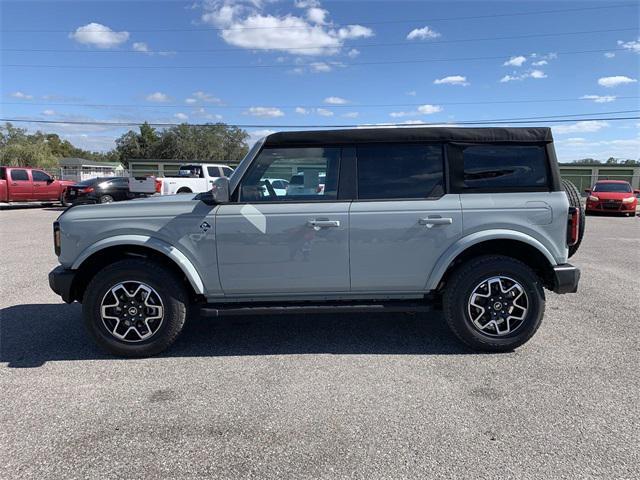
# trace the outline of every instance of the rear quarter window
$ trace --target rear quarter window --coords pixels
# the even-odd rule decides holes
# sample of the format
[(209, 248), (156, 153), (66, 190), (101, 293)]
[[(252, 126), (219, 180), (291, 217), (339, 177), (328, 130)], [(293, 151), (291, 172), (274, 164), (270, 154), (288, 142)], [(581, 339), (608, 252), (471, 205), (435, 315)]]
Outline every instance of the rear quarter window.
[(546, 190), (549, 186), (549, 176), (547, 164), (546, 153), (544, 146), (479, 145), (464, 146), (462, 152), (463, 174), (462, 185), (464, 190), (495, 191), (506, 189), (512, 191), (520, 189), (530, 190), (535, 189)]

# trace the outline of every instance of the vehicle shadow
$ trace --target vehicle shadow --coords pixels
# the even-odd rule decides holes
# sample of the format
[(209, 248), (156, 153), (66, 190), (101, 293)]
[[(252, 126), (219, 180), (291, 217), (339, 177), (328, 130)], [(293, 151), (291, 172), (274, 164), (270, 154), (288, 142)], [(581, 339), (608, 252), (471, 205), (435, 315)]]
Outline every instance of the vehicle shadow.
[[(175, 345), (161, 356), (168, 357), (314, 354), (364, 354), (419, 355), (464, 354), (475, 353), (462, 345), (449, 331), (439, 312), (414, 314), (379, 313), (252, 316), (217, 318), (196, 317), (190, 320)], [(0, 310), (0, 361), (13, 368), (34, 368), (53, 361), (116, 359), (98, 348), (85, 330), (80, 305), (76, 304), (30, 304), (13, 306)]]

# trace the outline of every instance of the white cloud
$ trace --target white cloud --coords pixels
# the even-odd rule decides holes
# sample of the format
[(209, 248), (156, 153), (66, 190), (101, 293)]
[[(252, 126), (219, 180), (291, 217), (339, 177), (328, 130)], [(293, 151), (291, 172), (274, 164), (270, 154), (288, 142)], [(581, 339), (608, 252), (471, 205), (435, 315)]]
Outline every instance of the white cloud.
[(441, 84), (458, 85), (465, 86), (469, 85), (466, 76), (456, 75), (451, 76), (447, 76), (439, 79), (434, 80), (433, 84)]
[(417, 94), (418, 93), (414, 90), (410, 91), (408, 91), (407, 90), (406, 95), (411, 96), (416, 96)]
[(442, 111), (442, 107), (435, 105), (426, 104), (418, 107), (418, 112), (424, 115), (428, 115), (440, 112)]
[(366, 38), (373, 36), (373, 30), (367, 27), (359, 25), (350, 25), (338, 29), (337, 34), (339, 38), (345, 40), (349, 39)]
[(421, 28), (417, 28), (413, 30), (407, 35), (406, 39), (410, 40), (419, 39), (430, 39), (437, 38), (441, 36), (441, 34), (433, 30), (428, 26)]
[(127, 41), (129, 37), (129, 32), (123, 31), (117, 32), (106, 26), (98, 23), (93, 22), (77, 28), (75, 32), (69, 34), (69, 38), (73, 39), (79, 43), (94, 46), (105, 49), (115, 47)]
[(164, 93), (160, 92), (155, 92), (146, 96), (146, 100), (152, 102), (166, 102), (170, 99), (168, 95)]
[(303, 115), (306, 115), (310, 113), (308, 109), (301, 107), (296, 107), (295, 109), (295, 113)]
[(501, 83), (505, 83), (513, 81), (520, 81), (528, 78), (539, 79), (543, 79), (548, 77), (543, 71), (536, 69), (520, 74), (514, 73), (503, 76), (499, 81)]
[(359, 116), (359, 112), (348, 112), (341, 115), (341, 116), (345, 118), (356, 118)]
[(331, 65), (328, 64), (324, 62), (315, 62), (310, 64), (311, 69), (315, 72), (330, 72), (332, 69)]
[(604, 55), (606, 58), (614, 58), (616, 56), (614, 52), (608, 52), (604, 53)]
[(609, 77), (603, 77), (598, 80), (598, 84), (604, 87), (608, 88), (626, 84), (633, 83), (637, 82), (637, 80), (626, 76), (611, 76)]
[(317, 108), (316, 111), (316, 113), (322, 116), (329, 117), (334, 115), (334, 112), (331, 111), (323, 108)]
[(324, 103), (332, 105), (343, 105), (348, 103), (348, 100), (345, 99), (340, 97), (334, 96), (329, 96), (331, 97), (327, 97), (324, 99)]
[(514, 56), (512, 57), (508, 60), (503, 63), (503, 66), (512, 66), (519, 67), (523, 65), (527, 60), (527, 58), (521, 55), (519, 56)]
[(56, 115), (56, 113), (55, 111), (51, 109), (47, 109), (42, 112), (43, 115), (47, 116), (51, 116)]
[(295, 0), (294, 5), (298, 8), (305, 9), (309, 8), (318, 7), (320, 6), (320, 1), (318, 0)]
[(625, 49), (627, 49), (640, 54), (640, 37), (636, 40), (634, 40), (626, 42), (622, 41), (618, 41), (617, 44)]
[(534, 66), (543, 66), (548, 64), (548, 61), (546, 60), (542, 60), (531, 63)]
[(347, 56), (350, 58), (356, 58), (358, 55), (359, 57), (360, 52), (358, 49), (354, 48), (351, 48), (347, 54)]
[(584, 95), (580, 98), (583, 99), (592, 100), (596, 103), (609, 103), (615, 101), (616, 97), (617, 96), (606, 95), (608, 96), (592, 95)]
[(202, 91), (193, 92), (191, 96), (184, 101), (191, 104), (199, 102), (210, 103), (214, 103), (218, 104), (222, 102), (220, 98), (215, 97), (213, 94)]
[(391, 112), (390, 115), (393, 118), (400, 118), (410, 116), (414, 116), (429, 115), (441, 112), (443, 110), (441, 106), (428, 104), (424, 104), (419, 106), (415, 111), (405, 111)]
[(249, 136), (248, 143), (250, 147), (262, 138), (277, 132), (275, 130), (267, 129), (261, 129), (259, 130), (253, 130), (248, 132)]
[(307, 10), (307, 19), (311, 22), (320, 25), (324, 25), (326, 22), (326, 17), (329, 12), (323, 8), (313, 7)]
[(134, 51), (146, 53), (150, 53), (150, 51), (148, 45), (144, 42), (134, 42), (132, 46)]
[(290, 52), (299, 55), (331, 55), (339, 52), (347, 40), (371, 37), (374, 33), (370, 28), (360, 25), (348, 25), (340, 28), (327, 20), (329, 12), (319, 7), (319, 2), (296, 2), (297, 7), (307, 9), (305, 18), (294, 14), (276, 15), (263, 13), (264, 2), (257, 0), (232, 1), (228, 0), (209, 0), (203, 4), (202, 20), (221, 29), (220, 35), (226, 43), (239, 47), (254, 50), (270, 50)]
[(258, 117), (272, 117), (272, 118), (284, 116), (284, 112), (277, 108), (273, 107), (250, 107), (245, 114), (247, 114)]
[(554, 132), (560, 134), (577, 133), (592, 132), (596, 132), (610, 125), (605, 121), (593, 121), (579, 121), (573, 124), (559, 125), (552, 127)]
[(174, 113), (174, 117), (179, 120), (181, 121), (185, 121), (188, 120), (188, 115), (184, 114), (186, 113), (179, 112), (175, 114)]
[(27, 94), (21, 91), (17, 91), (10, 94), (11, 97), (16, 98), (22, 100), (29, 100), (33, 99), (33, 95)]

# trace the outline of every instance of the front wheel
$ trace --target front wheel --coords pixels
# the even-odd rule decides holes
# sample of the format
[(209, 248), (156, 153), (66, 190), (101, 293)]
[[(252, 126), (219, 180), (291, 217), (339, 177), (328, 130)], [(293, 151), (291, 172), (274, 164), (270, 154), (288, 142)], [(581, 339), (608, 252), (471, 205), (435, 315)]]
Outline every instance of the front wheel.
[(83, 301), (83, 313), (86, 326), (98, 345), (109, 352), (120, 356), (131, 357), (144, 357), (154, 355), (161, 352), (172, 345), (184, 326), (188, 305), (188, 296), (184, 285), (171, 271), (153, 261), (138, 259), (126, 259), (108, 266), (96, 274), (87, 287)]
[(478, 350), (497, 352), (510, 351), (522, 345), (532, 337), (540, 325), (543, 317), (545, 302), (543, 287), (539, 278), (527, 265), (513, 258), (499, 255), (488, 255), (472, 259), (455, 270), (446, 285), (443, 297), (443, 308), (446, 321), (455, 335), (467, 345)]

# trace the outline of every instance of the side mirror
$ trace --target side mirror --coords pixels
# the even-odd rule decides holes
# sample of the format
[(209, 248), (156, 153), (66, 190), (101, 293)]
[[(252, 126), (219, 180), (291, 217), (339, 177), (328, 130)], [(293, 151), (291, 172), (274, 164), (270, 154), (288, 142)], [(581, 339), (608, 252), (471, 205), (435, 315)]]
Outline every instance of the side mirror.
[(207, 192), (206, 192), (199, 197), (201, 200), (210, 205), (225, 203), (229, 202), (229, 179), (226, 177), (219, 177), (211, 182), (212, 188)]
[(592, 193), (591, 192), (591, 189), (585, 189), (584, 192), (588, 194)]
[(636, 189), (635, 191), (634, 189), (634, 194), (636, 195), (640, 195), (640, 189)]

